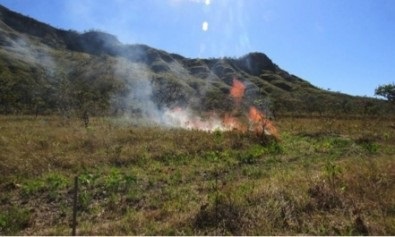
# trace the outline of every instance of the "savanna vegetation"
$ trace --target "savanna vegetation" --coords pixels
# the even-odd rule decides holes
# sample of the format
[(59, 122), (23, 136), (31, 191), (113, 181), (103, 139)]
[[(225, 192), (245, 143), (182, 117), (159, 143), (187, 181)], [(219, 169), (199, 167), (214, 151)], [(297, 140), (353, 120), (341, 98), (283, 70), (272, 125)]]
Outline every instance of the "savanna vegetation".
[(395, 131), (393, 121), (388, 119), (281, 118), (275, 122), (281, 133), (281, 141), (276, 142), (268, 137), (258, 137), (252, 133), (228, 132), (207, 132), (188, 130), (138, 126), (128, 120), (102, 117), (94, 117), (88, 127), (84, 126), (81, 120), (54, 116), (1, 116), (0, 124), (0, 234), (5, 235), (67, 235), (71, 233), (73, 182), (75, 176), (79, 177), (78, 214), (77, 234), (82, 235), (338, 235), (395, 235), (395, 183)]
[[(238, 58), (192, 59), (142, 45), (125, 45), (109, 34), (94, 30), (82, 33), (71, 30), (61, 30), (9, 10), (0, 5), (0, 235), (67, 235), (71, 233), (73, 198), (73, 179), (78, 176), (79, 188), (77, 199), (78, 235), (372, 235), (395, 235), (395, 161), (395, 105), (387, 101), (364, 97), (356, 97), (315, 87), (308, 82), (283, 70), (262, 53), (254, 52)], [(199, 115), (213, 112), (217, 114), (233, 112), (232, 116), (242, 116), (240, 111), (248, 111), (251, 105), (275, 120), (281, 136), (280, 140), (250, 132), (214, 132), (169, 128), (151, 124), (149, 119), (175, 107), (185, 108)], [(235, 79), (243, 82), (243, 96), (238, 102), (228, 94)], [(393, 101), (393, 85), (377, 87), (376, 94)]]

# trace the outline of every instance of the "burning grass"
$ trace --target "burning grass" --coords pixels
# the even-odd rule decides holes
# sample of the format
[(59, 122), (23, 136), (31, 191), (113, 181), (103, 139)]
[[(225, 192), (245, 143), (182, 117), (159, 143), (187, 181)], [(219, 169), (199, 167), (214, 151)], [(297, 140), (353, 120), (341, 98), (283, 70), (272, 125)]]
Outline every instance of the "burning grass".
[[(203, 116), (194, 115), (188, 108), (177, 107), (166, 111), (163, 117), (164, 123), (171, 126), (195, 130), (199, 130), (211, 132), (216, 131), (237, 131), (243, 133), (253, 132), (256, 136), (261, 137), (269, 136), (277, 140), (280, 140), (280, 136), (278, 131), (273, 122), (266, 117), (264, 113), (254, 106), (250, 106), (248, 105), (242, 106), (243, 99), (246, 87), (244, 83), (235, 78), (233, 80), (233, 84), (230, 90), (230, 96), (233, 100), (234, 104), (232, 112), (223, 112), (219, 115), (216, 111), (207, 113)], [(245, 106), (249, 107), (249, 112), (244, 111)]]
[[(14, 234), (29, 235), (70, 235), (73, 176), (79, 175), (80, 186), (77, 233), (83, 235), (278, 235), (286, 234), (331, 235), (365, 234), (380, 235), (395, 235), (394, 189), (394, 176), (395, 132), (386, 128), (391, 121), (295, 119), (289, 118), (276, 121), (276, 125), (282, 131), (280, 143), (273, 137), (235, 130), (208, 132), (193, 130), (135, 126), (106, 118), (93, 118), (88, 129), (78, 120), (65, 120), (55, 117), (0, 117), (0, 233), (4, 235)], [(367, 126), (373, 123), (378, 126)]]

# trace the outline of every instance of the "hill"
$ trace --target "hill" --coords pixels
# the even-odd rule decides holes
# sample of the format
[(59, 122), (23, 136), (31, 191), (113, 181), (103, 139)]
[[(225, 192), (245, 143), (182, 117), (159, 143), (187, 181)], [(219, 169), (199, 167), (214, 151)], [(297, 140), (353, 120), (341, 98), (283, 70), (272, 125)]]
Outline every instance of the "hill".
[[(130, 235), (395, 235), (394, 167), (395, 140), (394, 119), (394, 110), (385, 101), (348, 95), (322, 90), (280, 68), (265, 53), (253, 52), (238, 58), (192, 59), (142, 45), (124, 45), (115, 36), (99, 31), (78, 32), (58, 29), (0, 7), (0, 235)], [(171, 126), (134, 126), (153, 122)], [(265, 119), (262, 112), (270, 116), (275, 113), (276, 122)], [(234, 129), (216, 129), (231, 123)], [(181, 129), (179, 125), (186, 127), (200, 129)]]
[(271, 116), (273, 112), (278, 115), (290, 114), (295, 115), (308, 114), (331, 115), (337, 114), (370, 115), (387, 115), (395, 112), (385, 101), (363, 97), (355, 97), (340, 93), (323, 90), (314, 86), (307, 81), (289, 73), (278, 66), (264, 53), (256, 52), (250, 53), (238, 58), (193, 59), (170, 53), (141, 44), (123, 44), (115, 36), (99, 31), (89, 31), (82, 33), (71, 30), (58, 29), (0, 6), (0, 114), (61, 114), (69, 116), (74, 114), (113, 115), (126, 114), (131, 116), (146, 117), (157, 120), (168, 110), (180, 107), (200, 114), (211, 111), (222, 113), (234, 110), (235, 105), (229, 93), (234, 78), (241, 81), (246, 85), (245, 95), (239, 107), (244, 108), (253, 105)]

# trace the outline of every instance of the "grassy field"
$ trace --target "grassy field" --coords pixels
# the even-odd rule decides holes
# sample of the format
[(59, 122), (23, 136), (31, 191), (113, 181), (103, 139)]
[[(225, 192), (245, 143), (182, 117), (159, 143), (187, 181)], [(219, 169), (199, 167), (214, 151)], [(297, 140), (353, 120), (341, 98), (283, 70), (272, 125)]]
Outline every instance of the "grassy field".
[(123, 119), (94, 118), (86, 129), (80, 120), (68, 120), (56, 117), (1, 116), (0, 121), (0, 235), (70, 235), (72, 214), (73, 178), (78, 175), (80, 187), (78, 198), (78, 221), (77, 234), (82, 235), (337, 235), (395, 235), (395, 134), (394, 123), (388, 119), (365, 119), (285, 118), (275, 121), (281, 135), (280, 142), (246, 133), (228, 132), (216, 132), (212, 133), (155, 127), (139, 127)]

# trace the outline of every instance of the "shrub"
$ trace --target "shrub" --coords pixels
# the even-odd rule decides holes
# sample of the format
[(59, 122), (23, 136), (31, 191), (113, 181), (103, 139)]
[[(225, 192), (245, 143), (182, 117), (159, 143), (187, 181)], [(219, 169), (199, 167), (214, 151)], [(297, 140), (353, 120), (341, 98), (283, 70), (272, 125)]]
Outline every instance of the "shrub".
[(29, 211), (23, 208), (13, 206), (13, 207), (9, 208), (0, 214), (0, 234), (9, 235), (15, 235), (15, 234), (29, 226), (30, 219), (30, 215)]

